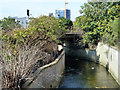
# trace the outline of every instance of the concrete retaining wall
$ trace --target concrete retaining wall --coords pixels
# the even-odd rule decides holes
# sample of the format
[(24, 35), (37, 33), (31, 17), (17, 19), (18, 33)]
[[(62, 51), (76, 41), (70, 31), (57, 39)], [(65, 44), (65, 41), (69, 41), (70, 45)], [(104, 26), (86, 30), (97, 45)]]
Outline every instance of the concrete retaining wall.
[(2, 69), (0, 65), (0, 89), (1, 90), (2, 88), (2, 70), (1, 69)]
[(120, 55), (120, 52), (115, 48), (108, 45), (102, 44), (103, 43), (98, 43), (97, 49), (95, 50), (91, 50), (87, 49), (83, 50), (82, 49), (78, 50), (78, 53), (81, 59), (81, 56), (84, 60), (85, 59), (96, 62), (97, 63), (99, 63), (105, 67), (106, 67), (106, 69), (110, 72), (113, 77), (118, 83), (120, 86), (120, 57), (119, 59)]
[(24, 85), (24, 87), (29, 88), (54, 88), (58, 87), (61, 80), (62, 75), (64, 71), (65, 65), (65, 51), (63, 51), (58, 57), (55, 61), (49, 64), (39, 68), (34, 74), (33, 76), (34, 76), (31, 80), (27, 81)]
[(97, 56), (97, 54), (96, 50), (84, 49), (77, 50), (78, 53), (76, 53), (80, 55), (76, 55), (80, 57), (80, 59), (86, 60), (84, 59), (88, 60), (93, 61), (97, 63), (99, 63), (99, 56)]
[(110, 46), (100, 43), (99, 43), (96, 50), (97, 54), (98, 57), (99, 55), (99, 60), (100, 64), (106, 67), (107, 70), (108, 68), (108, 70), (114, 78), (118, 83), (120, 86), (120, 57), (119, 59), (120, 52), (118, 52), (118, 50)]

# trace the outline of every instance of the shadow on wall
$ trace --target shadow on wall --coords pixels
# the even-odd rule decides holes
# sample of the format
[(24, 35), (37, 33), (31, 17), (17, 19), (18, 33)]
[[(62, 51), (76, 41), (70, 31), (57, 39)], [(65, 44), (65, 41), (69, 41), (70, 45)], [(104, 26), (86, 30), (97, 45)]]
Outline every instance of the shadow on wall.
[(97, 55), (97, 51), (95, 50), (87, 50), (88, 53), (87, 54), (88, 58), (92, 61), (97, 62), (95, 63), (99, 63), (99, 59), (100, 55)]
[(74, 57), (79, 59), (80, 60), (86, 60), (93, 61), (97, 63), (99, 63), (99, 57), (101, 56), (97, 55), (97, 51), (96, 50), (84, 49), (76, 49), (73, 47), (65, 47), (66, 55), (69, 57)]
[(66, 43), (66, 47), (64, 47), (66, 52), (66, 55), (70, 57), (74, 57), (79, 59), (80, 60), (86, 60), (93, 61), (97, 63), (99, 63), (99, 61), (100, 55), (97, 55), (97, 51), (95, 50), (87, 49), (83, 48), (85, 47), (81, 48), (82, 46), (79, 45), (75, 42), (71, 40), (68, 40), (64, 43)]
[(109, 62), (107, 62), (106, 66), (106, 70), (109, 71)]

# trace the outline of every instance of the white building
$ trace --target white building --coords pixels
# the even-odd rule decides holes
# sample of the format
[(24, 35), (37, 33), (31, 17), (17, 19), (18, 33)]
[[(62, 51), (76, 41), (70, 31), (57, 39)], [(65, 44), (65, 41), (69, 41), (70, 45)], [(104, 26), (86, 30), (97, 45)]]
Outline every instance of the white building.
[(16, 20), (18, 20), (20, 25), (25, 28), (29, 27), (28, 26), (28, 20), (29, 22), (28, 17), (11, 17), (14, 18)]

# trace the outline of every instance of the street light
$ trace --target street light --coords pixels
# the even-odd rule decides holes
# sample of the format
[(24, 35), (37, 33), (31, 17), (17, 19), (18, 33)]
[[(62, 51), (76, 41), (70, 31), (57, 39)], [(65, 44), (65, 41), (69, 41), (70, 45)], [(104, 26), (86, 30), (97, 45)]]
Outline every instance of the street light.
[(27, 9), (27, 15), (29, 18), (30, 13), (29, 15), (29, 9)]
[(29, 9), (27, 9), (27, 13), (28, 19), (26, 22), (26, 28), (28, 28), (29, 16), (30, 16)]

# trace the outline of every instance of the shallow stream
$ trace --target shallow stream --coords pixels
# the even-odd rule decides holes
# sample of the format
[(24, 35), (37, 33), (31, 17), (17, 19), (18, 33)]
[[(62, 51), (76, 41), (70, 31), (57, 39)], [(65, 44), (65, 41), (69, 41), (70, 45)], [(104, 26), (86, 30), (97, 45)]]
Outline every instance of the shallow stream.
[(59, 88), (118, 88), (119, 86), (116, 81), (115, 81), (111, 75), (106, 69), (106, 68), (100, 65), (85, 59), (84, 61), (84, 59), (79, 57), (78, 55), (78, 57), (74, 54), (78, 53), (78, 48), (76, 48), (75, 44), (68, 42), (66, 42), (66, 46), (67, 45), (65, 48), (66, 52), (66, 58), (65, 71), (61, 82)]

